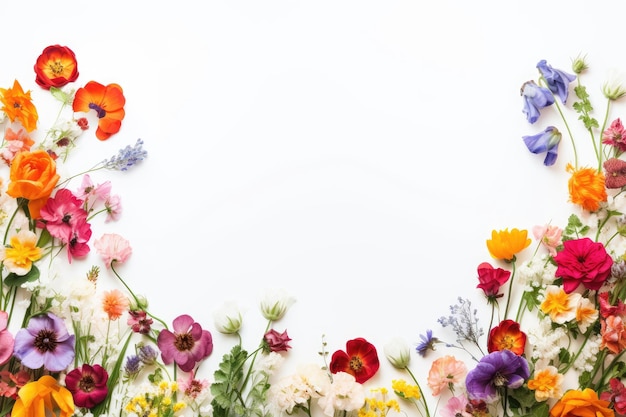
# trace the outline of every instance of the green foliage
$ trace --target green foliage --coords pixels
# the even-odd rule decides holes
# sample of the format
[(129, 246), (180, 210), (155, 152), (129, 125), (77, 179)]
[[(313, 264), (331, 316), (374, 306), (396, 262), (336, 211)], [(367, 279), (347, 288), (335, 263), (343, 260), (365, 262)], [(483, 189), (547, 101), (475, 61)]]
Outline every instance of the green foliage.
[(247, 352), (239, 345), (235, 345), (230, 352), (224, 355), (218, 369), (214, 373), (214, 382), (211, 386), (211, 392), (214, 397), (212, 401), (213, 411), (214, 417), (228, 417), (233, 413), (236, 415), (243, 415), (243, 411), (244, 405), (240, 390), (240, 387), (244, 379), (244, 373), (243, 368), (248, 356)]
[(579, 217), (575, 214), (571, 214), (568, 219), (568, 223), (563, 232), (562, 240), (565, 241), (569, 240), (578, 239), (586, 235), (589, 231), (589, 226), (583, 224)]
[(30, 271), (24, 275), (18, 275), (14, 273), (10, 273), (6, 276), (3, 283), (9, 287), (18, 287), (27, 282), (32, 282), (38, 279), (40, 275), (40, 272), (36, 265), (33, 264)]
[(525, 385), (515, 390), (508, 390), (509, 398), (509, 405), (513, 416), (522, 417), (530, 416), (537, 417), (547, 417), (549, 414), (549, 405), (545, 402), (538, 402), (535, 397), (534, 392)]
[(590, 115), (593, 110), (588, 94), (585, 86), (579, 85), (574, 88), (575, 95), (581, 100), (572, 104), (575, 111), (580, 114), (579, 118), (583, 123), (586, 129), (590, 131), (593, 128), (598, 128), (599, 124), (597, 120)]

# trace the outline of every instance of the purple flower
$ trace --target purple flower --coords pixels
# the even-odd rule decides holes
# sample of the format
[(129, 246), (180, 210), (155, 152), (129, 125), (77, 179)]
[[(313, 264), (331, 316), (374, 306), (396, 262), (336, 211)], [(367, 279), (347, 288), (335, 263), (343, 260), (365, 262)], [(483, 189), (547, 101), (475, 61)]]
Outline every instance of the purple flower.
[(212, 334), (208, 331), (202, 329), (201, 325), (188, 315), (181, 315), (173, 320), (173, 332), (169, 330), (165, 329), (160, 332), (157, 339), (158, 348), (160, 349), (163, 362), (168, 365), (174, 362), (179, 366), (182, 371), (187, 372), (192, 371), (196, 363), (202, 360), (210, 355), (213, 349)]
[(524, 102), (524, 106), (523, 111), (527, 119), (531, 124), (536, 122), (540, 115), (540, 109), (544, 108), (553, 104), (554, 102), (554, 97), (551, 91), (547, 88), (539, 86), (532, 80), (523, 84), (520, 92)]
[(74, 359), (75, 353), (74, 346), (75, 336), (69, 334), (63, 320), (51, 313), (35, 316), (30, 319), (26, 328), (23, 328), (18, 331), (15, 337), (14, 355), (21, 361), (22, 365), (31, 369), (38, 369), (43, 366), (47, 370), (51, 372), (59, 372), (65, 369), (71, 364)]
[(435, 343), (439, 343), (439, 339), (433, 336), (433, 331), (427, 328), (426, 335), (419, 335), (421, 342), (417, 344), (416, 351), (420, 356), (425, 357), (429, 349), (435, 351)]
[(468, 372), (466, 379), (466, 388), (470, 398), (492, 402), (497, 398), (498, 390), (505, 387), (514, 389), (519, 388), (530, 375), (529, 365), (525, 358), (519, 356), (508, 350), (503, 350), (499, 351), (495, 351), (481, 358), (481, 359), (475, 368)]
[(555, 163), (558, 155), (558, 146), (561, 140), (562, 136), (558, 129), (552, 126), (549, 126), (542, 132), (535, 135), (523, 136), (523, 140), (530, 152), (537, 154), (547, 152), (543, 163), (546, 166), (550, 166)]
[(544, 60), (540, 60), (537, 66), (542, 76), (546, 81), (551, 92), (559, 97), (563, 104), (566, 102), (568, 95), (569, 83), (575, 80), (577, 76), (553, 68)]

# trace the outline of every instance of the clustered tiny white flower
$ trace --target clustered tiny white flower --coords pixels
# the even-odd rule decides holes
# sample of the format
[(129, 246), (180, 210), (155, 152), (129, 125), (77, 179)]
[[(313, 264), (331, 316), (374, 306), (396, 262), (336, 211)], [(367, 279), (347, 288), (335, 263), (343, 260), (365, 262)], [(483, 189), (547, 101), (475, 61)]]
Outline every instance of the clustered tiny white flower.
[(552, 323), (550, 317), (545, 317), (538, 322), (536, 327), (530, 328), (527, 333), (528, 341), (533, 346), (531, 355), (533, 359), (537, 360), (536, 365), (537, 368), (543, 368), (549, 365), (552, 360), (558, 357), (560, 350), (560, 346), (566, 346), (567, 338), (566, 332), (562, 327), (552, 328)]
[(363, 405), (366, 397), (366, 392), (364, 386), (356, 381), (352, 375), (344, 372), (338, 372), (333, 375), (333, 380), (326, 395), (318, 399), (318, 403), (321, 407), (325, 415), (329, 417), (333, 417), (335, 412), (352, 411), (360, 409)]
[(270, 352), (267, 354), (261, 355), (258, 361), (254, 365), (255, 371), (262, 372), (270, 376), (274, 374), (280, 367), (284, 361), (284, 357), (280, 354), (276, 352)]
[(268, 398), (270, 399), (272, 407), (276, 414), (280, 414), (284, 413), (291, 414), (296, 406), (306, 406), (309, 400), (316, 399), (326, 394), (330, 385), (330, 380), (327, 373), (317, 365), (309, 364), (299, 366), (295, 374), (285, 376), (270, 387)]
[(544, 254), (540, 259), (530, 260), (522, 263), (517, 272), (516, 280), (522, 285), (524, 285), (525, 289), (531, 291), (536, 288), (544, 288), (554, 282), (555, 276), (556, 266), (547, 261), (547, 258)]
[(594, 369), (600, 349), (601, 337), (600, 335), (591, 335), (585, 344), (580, 354), (573, 364), (573, 369), (580, 371), (586, 371), (590, 372)]

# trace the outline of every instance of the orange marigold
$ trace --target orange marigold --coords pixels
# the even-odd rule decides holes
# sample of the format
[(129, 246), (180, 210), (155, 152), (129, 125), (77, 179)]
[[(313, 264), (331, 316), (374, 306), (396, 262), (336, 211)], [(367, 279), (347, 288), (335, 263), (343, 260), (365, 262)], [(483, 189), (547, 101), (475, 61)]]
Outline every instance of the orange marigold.
[(566, 168), (567, 172), (572, 174), (568, 182), (569, 193), (571, 202), (580, 206), (585, 210), (592, 212), (597, 211), (600, 207), (600, 203), (607, 201), (607, 194), (605, 184), (605, 177), (603, 173), (597, 170), (590, 168), (575, 168), (569, 163)]
[(11, 122), (19, 121), (28, 133), (35, 130), (37, 125), (38, 117), (37, 109), (32, 102), (30, 91), (24, 92), (20, 84), (16, 79), (14, 83), (13, 87), (8, 89), (0, 88), (0, 101), (3, 106), (0, 110), (4, 111)]
[(112, 289), (114, 290), (106, 291), (104, 294), (102, 306), (104, 311), (108, 316), (110, 320), (116, 320), (121, 317), (124, 312), (128, 309), (129, 305), (129, 301), (122, 291), (116, 289)]
[(589, 388), (582, 390), (570, 390), (565, 393), (558, 402), (554, 405), (550, 411), (550, 417), (614, 417), (615, 413), (610, 407), (610, 402), (599, 399), (598, 394), (593, 390)]
[(528, 236), (528, 231), (515, 228), (511, 230), (506, 229), (498, 231), (493, 230), (491, 239), (486, 241), (487, 247), (490, 253), (493, 258), (508, 261), (513, 261), (517, 253), (519, 253), (531, 244), (531, 240)]

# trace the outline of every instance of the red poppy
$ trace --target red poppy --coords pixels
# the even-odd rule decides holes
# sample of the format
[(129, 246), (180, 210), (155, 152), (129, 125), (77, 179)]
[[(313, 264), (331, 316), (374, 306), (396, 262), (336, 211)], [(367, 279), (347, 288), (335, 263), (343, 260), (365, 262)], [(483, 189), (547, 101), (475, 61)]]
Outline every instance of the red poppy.
[(507, 319), (502, 321), (499, 325), (493, 328), (490, 332), (488, 340), (488, 351), (489, 353), (497, 351), (509, 350), (517, 355), (521, 355), (524, 353), (527, 335), (521, 331), (519, 323), (509, 319)]
[(108, 394), (107, 382), (109, 377), (107, 371), (101, 366), (96, 363), (93, 367), (88, 364), (83, 364), (81, 368), (76, 368), (67, 374), (65, 380), (66, 387), (72, 394), (76, 406), (80, 407), (91, 408), (102, 402)]
[(330, 366), (330, 373), (345, 372), (354, 376), (357, 382), (362, 384), (375, 375), (379, 368), (379, 360), (376, 349), (374, 346), (363, 338), (358, 338), (350, 340), (346, 343), (346, 351), (336, 351), (332, 356)]
[(79, 74), (77, 63), (74, 52), (68, 47), (57, 45), (53, 45), (45, 48), (42, 53), (38, 58), (34, 67), (36, 75), (36, 83), (44, 89), (50, 89), (50, 87), (54, 87), (58, 88), (76, 80)]
[(76, 112), (88, 112), (92, 110), (96, 112), (98, 119), (98, 127), (96, 131), (96, 137), (101, 140), (105, 140), (120, 130), (122, 121), (125, 115), (124, 104), (125, 106), (125, 99), (122, 88), (117, 84), (110, 84), (106, 86), (94, 81), (90, 81), (83, 87), (78, 89), (75, 95), (73, 103), (73, 110)]
[(501, 297), (504, 294), (498, 293), (502, 285), (506, 283), (510, 277), (511, 272), (500, 268), (494, 268), (490, 263), (484, 262), (477, 267), (479, 283), (476, 287), (483, 290), (485, 294), (490, 300)]

